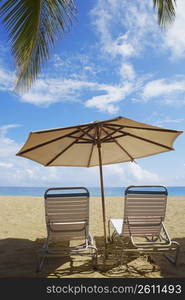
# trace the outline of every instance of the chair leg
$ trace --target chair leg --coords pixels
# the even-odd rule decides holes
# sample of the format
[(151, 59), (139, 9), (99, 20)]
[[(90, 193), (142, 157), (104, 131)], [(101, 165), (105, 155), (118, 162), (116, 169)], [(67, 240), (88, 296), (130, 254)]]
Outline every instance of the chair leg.
[(92, 261), (93, 269), (97, 269), (97, 248), (95, 246), (89, 245), (88, 248), (90, 248), (93, 253), (92, 254)]
[(177, 266), (178, 262), (178, 260), (180, 249), (180, 244), (177, 242), (173, 241), (173, 244), (177, 245), (176, 246), (175, 257), (174, 258), (168, 255), (164, 255), (167, 260), (173, 264)]
[(38, 261), (36, 271), (36, 273), (39, 273), (41, 270), (43, 266), (44, 262), (46, 256), (45, 255), (41, 257), (39, 255), (38, 257)]
[(123, 261), (123, 251), (121, 251), (120, 260), (120, 264), (122, 267)]
[(93, 254), (92, 261), (93, 269), (96, 270), (97, 268), (97, 251)]
[(42, 249), (45, 251), (43, 255), (39, 255), (39, 253), (37, 257), (38, 259), (36, 271), (37, 273), (40, 272), (43, 266), (46, 255), (45, 253), (48, 251), (49, 237), (49, 233), (48, 235), (44, 242)]
[(93, 246), (94, 243), (93, 238), (90, 232), (89, 231), (88, 240), (88, 244), (92, 246)]
[(108, 220), (108, 242), (112, 241), (111, 240), (110, 231), (110, 220)]
[(177, 267), (179, 255), (180, 250), (180, 246), (179, 244), (176, 251), (175, 260), (175, 264)]

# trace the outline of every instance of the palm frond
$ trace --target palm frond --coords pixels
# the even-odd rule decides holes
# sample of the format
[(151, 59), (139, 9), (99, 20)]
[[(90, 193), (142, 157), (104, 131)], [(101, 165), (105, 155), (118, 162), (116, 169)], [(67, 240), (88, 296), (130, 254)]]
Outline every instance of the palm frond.
[(164, 27), (170, 23), (172, 23), (174, 19), (175, 15), (175, 10), (176, 0), (153, 0), (154, 8), (156, 8), (158, 16), (158, 23), (163, 27)]
[(0, 8), (0, 16), (9, 34), (9, 39), (11, 46), (11, 50), (14, 57), (17, 69), (17, 75), (16, 90), (24, 92), (28, 90), (36, 79), (42, 68), (50, 56), (50, 52), (55, 43), (58, 38), (63, 36), (63, 32), (70, 27), (73, 17), (76, 13), (76, 11), (73, 0), (6, 0)]

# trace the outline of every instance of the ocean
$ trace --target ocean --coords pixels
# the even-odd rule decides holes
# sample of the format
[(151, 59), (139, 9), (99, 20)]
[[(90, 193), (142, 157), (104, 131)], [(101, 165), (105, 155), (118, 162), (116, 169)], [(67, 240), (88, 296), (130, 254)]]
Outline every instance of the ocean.
[[(45, 191), (45, 190), (50, 187), (15, 187), (11, 186), (3, 187), (4, 186), (0, 187), (0, 196), (27, 196), (43, 196)], [(105, 187), (104, 192), (105, 190), (105, 196), (122, 196), (124, 193), (125, 188), (123, 187)], [(169, 186), (168, 189), (168, 195), (171, 196), (185, 196), (185, 186)], [(87, 187), (89, 191), (91, 196), (99, 196), (101, 195), (100, 188), (98, 187)]]

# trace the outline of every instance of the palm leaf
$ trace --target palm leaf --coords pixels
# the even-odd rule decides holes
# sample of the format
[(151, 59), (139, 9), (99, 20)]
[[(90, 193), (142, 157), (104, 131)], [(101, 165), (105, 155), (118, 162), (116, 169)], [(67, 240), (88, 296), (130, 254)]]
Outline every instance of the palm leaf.
[(72, 17), (75, 15), (76, 11), (73, 0), (7, 0), (0, 6), (0, 15), (3, 19), (3, 22), (9, 34), (9, 39), (11, 46), (11, 50), (15, 60), (17, 71), (16, 91), (27, 91), (31, 86), (40, 72), (42, 67), (49, 57), (52, 48), (59, 37), (62, 37), (64, 31), (70, 28)]
[(158, 16), (158, 23), (163, 27), (164, 27), (168, 24), (173, 22), (175, 15), (175, 10), (176, 0), (153, 0), (154, 8), (158, 9), (157, 10)]

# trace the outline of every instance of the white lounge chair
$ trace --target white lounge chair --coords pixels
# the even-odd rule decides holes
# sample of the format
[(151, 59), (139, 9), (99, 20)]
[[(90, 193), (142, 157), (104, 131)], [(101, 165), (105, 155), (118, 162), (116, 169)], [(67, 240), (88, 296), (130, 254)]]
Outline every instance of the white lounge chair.
[[(117, 238), (122, 244), (122, 252), (121, 261), (124, 252), (135, 252), (147, 254), (153, 253), (157, 254), (166, 253), (164, 254), (175, 253), (174, 257), (165, 255), (171, 262), (176, 264), (180, 245), (176, 241), (172, 241), (165, 227), (164, 222), (166, 212), (167, 196), (167, 188), (163, 186), (129, 186), (125, 191), (124, 214), (123, 219), (111, 219), (108, 221), (109, 233), (109, 239), (113, 242)], [(113, 228), (113, 233), (111, 236), (111, 225)]]
[[(43, 265), (45, 257), (54, 257), (63, 256), (63, 257), (77, 254), (78, 255), (91, 255), (93, 260), (93, 266), (95, 266), (97, 257), (97, 250), (93, 243), (93, 239), (89, 231), (89, 192), (86, 188), (82, 187), (66, 187), (62, 188), (50, 188), (46, 191), (44, 196), (45, 200), (45, 212), (47, 232), (47, 237), (43, 246), (43, 248), (38, 251), (38, 262), (37, 271), (39, 272)], [(81, 243), (74, 246), (70, 246), (70, 240), (77, 240)], [(64, 244), (63, 246), (57, 246), (57, 242), (68, 242), (66, 247)]]

